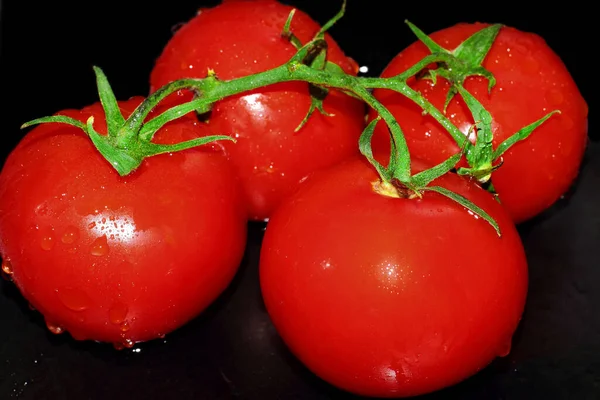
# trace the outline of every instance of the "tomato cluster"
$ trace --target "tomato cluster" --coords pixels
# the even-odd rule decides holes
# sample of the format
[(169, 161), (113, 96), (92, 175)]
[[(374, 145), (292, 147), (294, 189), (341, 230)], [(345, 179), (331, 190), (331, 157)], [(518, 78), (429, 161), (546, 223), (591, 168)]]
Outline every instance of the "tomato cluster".
[[(51, 332), (69, 332), (75, 339), (108, 342), (120, 348), (165, 336), (200, 314), (231, 282), (243, 257), (248, 222), (268, 220), (260, 257), (260, 284), (267, 312), (285, 344), (312, 372), (333, 385), (359, 395), (402, 398), (431, 392), (464, 380), (507, 352), (525, 306), (528, 282), (527, 259), (515, 225), (542, 213), (567, 191), (578, 174), (587, 140), (587, 105), (564, 64), (540, 36), (502, 26), (474, 75), (465, 77), (463, 87), (475, 100), (453, 92), (462, 82), (454, 81), (434, 62), (407, 79), (404, 93), (386, 87), (349, 96), (350, 87), (322, 87), (301, 79), (254, 86), (250, 80), (242, 81), (250, 88), (232, 96), (215, 96), (209, 109), (187, 107), (222, 83), (274, 70), (302, 52), (302, 45), (318, 38), (328, 61), (318, 67), (318, 55), (305, 64), (314, 71), (356, 79), (358, 66), (310, 16), (275, 0), (227, 1), (201, 11), (172, 35), (151, 72), (149, 96), (117, 101), (101, 72), (97, 72), (100, 102), (78, 110), (65, 110), (37, 122), (8, 157), (0, 174), (0, 250), (3, 273), (15, 283), (29, 303), (43, 315)], [(411, 90), (439, 111), (474, 145), (485, 128), (494, 134), (489, 146), (497, 149), (516, 132), (553, 111), (558, 111), (500, 154), (484, 180), (461, 172), (473, 167), (446, 126), (406, 93)], [(458, 24), (432, 34), (430, 38), (459, 59), (459, 47), (488, 24)], [(411, 157), (407, 177), (382, 166), (401, 152), (401, 142), (387, 117), (380, 121), (380, 109), (367, 112), (364, 97), (385, 107), (400, 127)], [(380, 76), (387, 79), (401, 74), (432, 53), (421, 39), (398, 54)], [(210, 82), (205, 93), (190, 86), (163, 96), (162, 91), (178, 79)], [(471, 102), (476, 101), (491, 114), (492, 121), (478, 121)], [(455, 168), (436, 175), (432, 171), (455, 157)]]

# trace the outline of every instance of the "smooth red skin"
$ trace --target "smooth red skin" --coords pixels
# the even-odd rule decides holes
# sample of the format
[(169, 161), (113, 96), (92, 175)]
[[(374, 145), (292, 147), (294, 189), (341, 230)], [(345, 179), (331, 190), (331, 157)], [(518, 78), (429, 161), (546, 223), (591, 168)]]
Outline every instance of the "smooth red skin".
[[(9, 156), (0, 175), (0, 254), (12, 265), (14, 281), (30, 304), (43, 314), (49, 326), (60, 326), (78, 340), (88, 339), (125, 345), (160, 337), (183, 325), (202, 311), (225, 289), (236, 272), (244, 251), (246, 235), (245, 207), (240, 203), (235, 174), (224, 155), (208, 146), (148, 158), (134, 173), (121, 178), (99, 153), (81, 130), (62, 124), (45, 124), (31, 130)], [(168, 125), (157, 133), (154, 142), (171, 144), (206, 134), (200, 125), (187, 118)], [(60, 113), (84, 121), (93, 114), (96, 129), (105, 133), (104, 115), (99, 104), (81, 110), (68, 110)], [(119, 104), (127, 115), (141, 100), (137, 98)], [(104, 255), (97, 246), (104, 241), (107, 251)]]
[(528, 280), (526, 259), (519, 237), (509, 216), (489, 194), (476, 185), (455, 175), (448, 175), (434, 182), (474, 201), (496, 219), (504, 234), (500, 239), (486, 221), (476, 218), (459, 205), (436, 193), (426, 192), (421, 201), (384, 197), (373, 192), (370, 184), (378, 178), (372, 167), (361, 160), (341, 164), (322, 174), (316, 174), (305, 182), (298, 192), (278, 209), (267, 226), (260, 257), (260, 285), (267, 310), (278, 332), (294, 354), (314, 373), (335, 386), (360, 395), (383, 397), (411, 396), (434, 391), (456, 383), (474, 374), (498, 356), (506, 355), (525, 304)]
[[(324, 109), (335, 116), (326, 117), (316, 112), (300, 132), (294, 132), (309, 110), (310, 100), (307, 84), (302, 82), (276, 84), (217, 102), (210, 116), (210, 123), (214, 132), (234, 136), (238, 142), (224, 144), (242, 180), (249, 205), (249, 219), (262, 220), (268, 218), (280, 202), (294, 190), (298, 183), (311, 172), (334, 164), (358, 152), (358, 139), (365, 125), (363, 103), (333, 90), (324, 102)], [(297, 52), (289, 42), (281, 38), (281, 32), (291, 8), (276, 1), (230, 1), (213, 8), (202, 9), (200, 14), (185, 24), (176, 32), (159, 57), (151, 75), (152, 92), (173, 80), (186, 77), (206, 77), (208, 69), (213, 69), (220, 79), (227, 80), (265, 71), (284, 64)], [(307, 15), (298, 10), (293, 17), (292, 32), (304, 43), (308, 42), (321, 27)], [(348, 73), (357, 74), (357, 64), (344, 55), (338, 45), (327, 35), (329, 60), (341, 66)], [(190, 99), (188, 92), (181, 92), (177, 103)]]
[[(464, 85), (493, 116), (494, 148), (521, 128), (534, 122), (553, 110), (560, 109), (561, 115), (554, 115), (525, 140), (513, 146), (502, 158), (505, 164), (492, 175), (492, 181), (503, 203), (516, 223), (520, 223), (544, 211), (566, 193), (578, 174), (587, 141), (587, 123), (588, 107), (573, 79), (562, 61), (540, 36), (508, 27), (503, 27), (482, 65), (496, 77), (497, 83), (488, 96), (487, 80), (479, 77), (469, 78)], [(440, 162), (460, 150), (451, 137), (431, 116), (423, 116), (420, 109), (402, 96), (386, 90), (376, 90), (375, 95), (397, 118), (404, 132), (413, 155), (433, 163)], [(471, 24), (461, 23), (434, 33), (430, 36), (445, 49), (453, 49), (469, 36), (488, 25), (480, 23)], [(430, 53), (421, 42), (415, 42), (396, 56), (383, 71), (382, 76), (389, 77), (402, 72)], [(449, 86), (443, 79), (434, 87), (430, 81), (421, 80), (411, 84), (439, 109), (443, 108)], [(449, 105), (446, 116), (466, 135), (474, 121), (459, 95)], [(377, 150), (389, 150), (389, 137), (383, 124), (379, 124), (372, 145)]]

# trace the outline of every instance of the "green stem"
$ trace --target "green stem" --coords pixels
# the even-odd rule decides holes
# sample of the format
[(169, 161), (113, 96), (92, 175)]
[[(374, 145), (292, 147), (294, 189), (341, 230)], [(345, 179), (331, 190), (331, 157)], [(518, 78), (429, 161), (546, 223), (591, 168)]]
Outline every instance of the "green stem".
[[(408, 98), (434, 117), (438, 122), (448, 130), (458, 143), (465, 147), (470, 144), (463, 133), (454, 125), (436, 108), (419, 93), (413, 90), (406, 81), (432, 63), (439, 62), (452, 63), (452, 56), (444, 53), (437, 53), (426, 57), (403, 73), (391, 78), (366, 78), (340, 73), (332, 73), (326, 70), (313, 68), (299, 61), (299, 57), (295, 56), (288, 63), (267, 71), (227, 81), (216, 81), (211, 85), (206, 85), (207, 79), (187, 79), (175, 81), (163, 87), (148, 99), (150, 108), (169, 94), (182, 89), (195, 90), (201, 97), (195, 100), (194, 107), (206, 109), (219, 100), (258, 88), (282, 82), (299, 81), (321, 86), (343, 90), (361, 99), (375, 110), (388, 125), (397, 151), (393, 154), (390, 163), (394, 168), (393, 177), (403, 182), (408, 182), (410, 178), (410, 159), (408, 147), (400, 126), (390, 111), (377, 100), (368, 89), (381, 88), (394, 90)], [(310, 48), (310, 44), (302, 48), (309, 54)], [(316, 40), (312, 45), (317, 46)]]

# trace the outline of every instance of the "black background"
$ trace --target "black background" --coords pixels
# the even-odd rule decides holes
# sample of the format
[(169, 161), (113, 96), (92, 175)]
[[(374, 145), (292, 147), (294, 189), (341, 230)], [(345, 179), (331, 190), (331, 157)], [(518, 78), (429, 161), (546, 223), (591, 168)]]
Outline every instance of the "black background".
[[(569, 196), (543, 215), (519, 227), (525, 245), (530, 266), (530, 287), (526, 313), (514, 340), (512, 353), (459, 385), (428, 396), (424, 399), (600, 399), (600, 292), (596, 288), (600, 280), (598, 247), (600, 242), (600, 152), (595, 111), (597, 104), (595, 63), (596, 32), (592, 12), (575, 1), (525, 10), (522, 3), (445, 2), (443, 7), (430, 2), (409, 3), (405, 1), (349, 0), (347, 15), (330, 31), (341, 47), (361, 65), (369, 66), (369, 75), (376, 76), (395, 55), (415, 39), (402, 21), (407, 18), (428, 33), (462, 21), (498, 22), (540, 34), (563, 59), (590, 106), (590, 144), (579, 182)], [(282, 399), (332, 399), (347, 396), (312, 375), (290, 355), (278, 337), (263, 308), (257, 276), (258, 257), (264, 225), (250, 223), (247, 255), (233, 284), (210, 309), (189, 324), (164, 339), (119, 352), (106, 345), (73, 342), (67, 335), (55, 336), (47, 332), (40, 316), (30, 309), (10, 282), (0, 282), (0, 399)], [(193, 17), (198, 7), (216, 5), (217, 1), (175, 1), (151, 3), (147, 1), (59, 2), (30, 2), (13, 0), (1, 3), (0, 62), (0, 124), (2, 161), (23, 134), (18, 127), (25, 121), (67, 108), (79, 108), (98, 100), (92, 66), (99, 65), (107, 75), (118, 98), (148, 94), (148, 79), (153, 63), (176, 25)], [(337, 11), (340, 1), (285, 1), (306, 11), (322, 24)]]

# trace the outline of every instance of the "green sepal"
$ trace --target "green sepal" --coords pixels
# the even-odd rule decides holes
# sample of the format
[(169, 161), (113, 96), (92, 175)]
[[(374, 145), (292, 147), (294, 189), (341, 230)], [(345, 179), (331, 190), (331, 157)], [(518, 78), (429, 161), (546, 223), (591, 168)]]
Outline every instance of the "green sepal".
[(198, 98), (189, 102), (175, 106), (165, 111), (158, 116), (146, 122), (141, 128), (139, 132), (139, 138), (143, 141), (151, 141), (155, 133), (168, 122), (175, 120), (192, 111), (195, 111), (201, 114), (210, 111), (211, 107), (204, 98)]
[(294, 8), (289, 13), (281, 33), (282, 37), (287, 40), (298, 50), (302, 47), (302, 43), (291, 31), (291, 23), (295, 14), (297, 10)]
[[(319, 41), (322, 44), (307, 52), (305, 57), (302, 62), (314, 69), (323, 70), (335, 74), (344, 74), (343, 69), (338, 65), (327, 60), (327, 44), (325, 40), (325, 34), (337, 21), (343, 17), (346, 7), (346, 0), (344, 0), (338, 13), (325, 24), (321, 28), (315, 35), (311, 42), (315, 42)], [(329, 89), (323, 86), (309, 83), (309, 93), (311, 97), (311, 104), (305, 116), (293, 132), (297, 132), (303, 128), (315, 111), (319, 111), (322, 115), (329, 116), (334, 116), (334, 114), (328, 113), (323, 106), (323, 102), (329, 93)], [(297, 50), (301, 50), (303, 46), (301, 42), (291, 31), (291, 23), (296, 10), (294, 8), (289, 14), (285, 24), (281, 35), (292, 43)]]
[(110, 137), (101, 135), (93, 129), (94, 118), (90, 117), (87, 121), (86, 132), (96, 148), (102, 155), (121, 176), (124, 176), (137, 169), (143, 160), (143, 157), (140, 157), (137, 152), (116, 147)]
[(51, 116), (39, 118), (29, 121), (21, 125), (20, 129), (24, 129), (31, 126), (43, 123), (65, 123), (84, 130), (86, 129), (86, 125), (80, 121), (70, 117), (61, 115), (54, 115), (56, 116)]
[[(183, 142), (167, 145), (157, 144), (150, 142), (155, 132), (167, 123), (199, 108), (204, 109), (210, 106), (210, 100), (204, 99), (199, 99), (170, 108), (144, 125), (144, 119), (153, 108), (171, 91), (195, 82), (188, 80), (172, 83), (160, 89), (140, 103), (126, 121), (119, 108), (118, 102), (106, 77), (100, 68), (94, 67), (101, 104), (105, 113), (107, 129), (107, 135), (101, 135), (93, 128), (94, 118), (90, 117), (85, 124), (80, 121), (70, 117), (59, 115), (38, 118), (23, 124), (22, 128), (43, 123), (62, 123), (74, 126), (84, 131), (99, 152), (117, 172), (121, 176), (128, 175), (140, 166), (144, 159), (159, 154), (176, 152), (203, 145), (218, 140), (235, 140), (229, 136), (217, 135), (202, 137)], [(207, 85), (212, 84), (209, 78)]]
[(496, 160), (503, 154), (513, 145), (518, 142), (525, 139), (530, 136), (533, 131), (547, 120), (554, 114), (560, 114), (560, 110), (554, 110), (538, 120), (531, 124), (521, 129), (501, 143), (496, 149), (493, 154), (493, 160)]
[[(445, 49), (434, 41), (416, 26), (408, 21), (406, 21), (409, 27), (421, 42), (433, 53), (441, 53), (445, 52), (451, 54), (463, 63), (461, 66), (453, 65), (452, 68), (438, 64), (438, 67), (444, 70), (443, 76), (452, 84), (447, 95), (444, 106), (444, 112), (446, 112), (448, 105), (458, 90), (453, 85), (462, 84), (469, 76), (482, 76), (488, 80), (488, 93), (495, 86), (496, 81), (492, 73), (481, 66), (503, 25), (499, 24), (491, 25), (478, 31), (469, 37), (453, 50), (449, 50)], [(443, 75), (440, 72), (436, 73), (430, 70), (427, 77), (433, 80), (435, 85), (436, 75)]]
[(470, 165), (478, 169), (482, 165), (488, 165), (493, 159), (493, 147), (492, 116), (475, 97), (460, 84), (455, 86), (473, 116), (474, 122), (473, 129), (476, 129), (476, 139), (474, 151), (467, 153), (467, 160)]
[(461, 159), (463, 154), (462, 152), (453, 155), (446, 160), (427, 170), (420, 172), (416, 174), (411, 177), (411, 183), (416, 187), (420, 188), (424, 187), (430, 183), (434, 180), (451, 171)]
[(464, 176), (469, 176), (474, 178), (481, 184), (489, 182), (491, 178), (493, 172), (500, 168), (502, 165), (502, 163), (498, 163), (497, 165), (488, 164), (480, 167), (479, 168), (463, 167), (457, 169), (457, 174)]
[(495, 220), (486, 212), (481, 208), (466, 198), (443, 187), (437, 186), (430, 186), (420, 189), (426, 191), (432, 191), (440, 194), (447, 197), (461, 205), (471, 212), (477, 216), (482, 218), (492, 226), (496, 232), (499, 238), (501, 235), (501, 231), (499, 226)]
[(373, 155), (371, 144), (372, 137), (374, 133), (375, 128), (377, 124), (382, 118), (378, 116), (369, 123), (363, 131), (359, 139), (359, 149), (361, 153), (373, 166), (377, 171), (380, 176), (385, 181), (389, 181), (392, 179), (392, 175), (391, 171), (376, 160)]
[(125, 120), (120, 110), (117, 100), (104, 72), (96, 66), (92, 66), (95, 73), (99, 97), (106, 116), (107, 130), (109, 136), (116, 137), (120, 128), (124, 126)]

